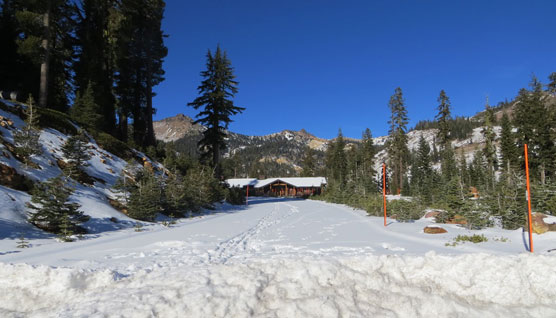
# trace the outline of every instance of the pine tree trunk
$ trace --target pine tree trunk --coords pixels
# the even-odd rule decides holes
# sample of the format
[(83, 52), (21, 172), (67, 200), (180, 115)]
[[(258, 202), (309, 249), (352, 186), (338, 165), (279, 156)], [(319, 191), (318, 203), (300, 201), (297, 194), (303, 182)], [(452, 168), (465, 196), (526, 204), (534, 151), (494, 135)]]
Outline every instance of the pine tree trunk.
[(152, 96), (153, 96), (151, 84), (151, 77), (150, 72), (148, 72), (147, 79), (147, 86), (146, 91), (147, 103), (145, 112), (146, 130), (146, 140), (147, 146), (154, 146), (156, 143), (154, 132), (153, 123), (152, 119), (153, 115)]
[(401, 194), (401, 192), (403, 185), (403, 171), (402, 173), (403, 167), (403, 162), (401, 157), (400, 156), (399, 163), (399, 181), (398, 190), (398, 194)]
[(118, 136), (121, 141), (126, 142), (127, 142), (128, 138), (128, 120), (127, 115), (123, 114), (120, 110), (119, 116), (118, 131), (119, 136)]
[(48, 89), (49, 64), (50, 54), (50, 0), (48, 4), (47, 10), (43, 17), (43, 21), (44, 33), (42, 41), (42, 47), (44, 51), (44, 55), (43, 60), (41, 64), (40, 83), (39, 102), (39, 107), (47, 107)]

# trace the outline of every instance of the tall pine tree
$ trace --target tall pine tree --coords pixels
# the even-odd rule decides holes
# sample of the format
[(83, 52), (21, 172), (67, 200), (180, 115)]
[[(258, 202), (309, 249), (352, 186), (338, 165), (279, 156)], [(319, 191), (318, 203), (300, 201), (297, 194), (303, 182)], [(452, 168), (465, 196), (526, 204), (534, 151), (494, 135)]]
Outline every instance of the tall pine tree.
[(95, 92), (87, 97), (88, 103), (97, 105), (98, 109), (79, 109), (77, 116), (84, 118), (92, 116), (96, 118), (100, 116), (101, 120), (92, 127), (110, 133), (114, 133), (115, 127), (115, 97), (113, 91), (115, 67), (115, 46), (112, 45), (115, 34), (110, 28), (110, 21), (115, 17), (113, 13), (116, 9), (116, 0), (83, 0), (77, 27), (77, 40), (80, 49), (74, 67), (76, 89), (83, 95)]
[(212, 166), (215, 170), (216, 176), (220, 175), (219, 163), (221, 155), (221, 151), (225, 149), (226, 145), (225, 140), (227, 127), (232, 121), (231, 116), (243, 112), (245, 108), (234, 105), (232, 98), (238, 91), (237, 86), (238, 84), (233, 73), (233, 69), (225, 51), (223, 52), (218, 45), (214, 55), (208, 50), (207, 57), (206, 70), (202, 71), (201, 75), (204, 79), (198, 88), (199, 96), (192, 102), (187, 104), (195, 109), (204, 108), (196, 117), (198, 118), (195, 122), (208, 126), (198, 144), (202, 153), (202, 158)]
[(391, 185), (391, 189), (400, 193), (402, 186), (406, 167), (406, 163), (409, 152), (407, 145), (408, 139), (406, 134), (408, 121), (407, 109), (406, 109), (401, 88), (395, 88), (395, 93), (390, 97), (389, 106), (391, 112), (391, 116), (389, 122), (390, 127), (389, 132), (389, 137), (387, 143), (389, 163), (393, 171), (393, 178)]

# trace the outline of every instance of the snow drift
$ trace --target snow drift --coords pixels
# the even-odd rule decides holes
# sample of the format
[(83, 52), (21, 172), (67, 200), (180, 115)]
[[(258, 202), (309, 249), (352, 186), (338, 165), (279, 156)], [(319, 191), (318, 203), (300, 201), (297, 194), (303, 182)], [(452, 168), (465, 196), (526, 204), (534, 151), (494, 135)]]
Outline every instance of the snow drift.
[(41, 266), (0, 264), (0, 316), (5, 317), (42, 317), (46, 316), (69, 317), (114, 316), (139, 317), (238, 317), (247, 316), (270, 317), (399, 317), (432, 316), (541, 317), (556, 316), (556, 258), (542, 255), (494, 256), (486, 254), (469, 254), (457, 256), (445, 256), (430, 252), (423, 256), (372, 255), (363, 257), (323, 258), (319, 257), (256, 259), (250, 261), (206, 266), (178, 266), (141, 270), (127, 276), (116, 271), (60, 268)]

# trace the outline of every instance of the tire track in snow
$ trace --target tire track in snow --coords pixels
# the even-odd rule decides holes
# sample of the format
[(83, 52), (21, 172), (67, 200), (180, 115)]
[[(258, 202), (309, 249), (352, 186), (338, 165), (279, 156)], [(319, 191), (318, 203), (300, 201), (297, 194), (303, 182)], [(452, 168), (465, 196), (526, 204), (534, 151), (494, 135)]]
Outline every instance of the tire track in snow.
[[(213, 264), (216, 263), (226, 264), (230, 259), (242, 256), (245, 258), (250, 255), (252, 255), (260, 249), (260, 246), (265, 245), (264, 241), (257, 240), (257, 236), (262, 232), (277, 225), (294, 214), (299, 213), (299, 209), (295, 206), (285, 203), (275, 203), (272, 211), (260, 219), (256, 225), (241, 233), (227, 240), (220, 243), (213, 251), (209, 251), (208, 258), (208, 262)], [(280, 207), (285, 206), (288, 208), (288, 212), (281, 212)]]

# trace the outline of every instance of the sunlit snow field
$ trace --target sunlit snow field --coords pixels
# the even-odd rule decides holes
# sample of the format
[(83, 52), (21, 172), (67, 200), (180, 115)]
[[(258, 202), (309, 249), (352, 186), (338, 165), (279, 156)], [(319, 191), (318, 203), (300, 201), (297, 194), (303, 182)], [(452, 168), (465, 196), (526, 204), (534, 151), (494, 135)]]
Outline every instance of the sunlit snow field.
[[(30, 240), (31, 248), (18, 250), (15, 238), (0, 239), (0, 317), (280, 317), (414, 317), (419, 316), (448, 317), (556, 317), (556, 250), (556, 234), (534, 235), (536, 254), (527, 253), (527, 233), (497, 229), (470, 231), (456, 225), (442, 225), (449, 233), (432, 235), (423, 233), (423, 228), (433, 223), (433, 219), (422, 219), (412, 223), (400, 223), (390, 219), (384, 228), (382, 218), (367, 216), (365, 212), (343, 206), (308, 200), (268, 199), (253, 199), (247, 207), (222, 206), (216, 211), (198, 218), (182, 220), (168, 228), (161, 225), (145, 226), (141, 233), (130, 228), (92, 235), (71, 243), (60, 243), (48, 237)], [(445, 246), (458, 234), (484, 234), (489, 242), (477, 244), (467, 242), (454, 246)]]

